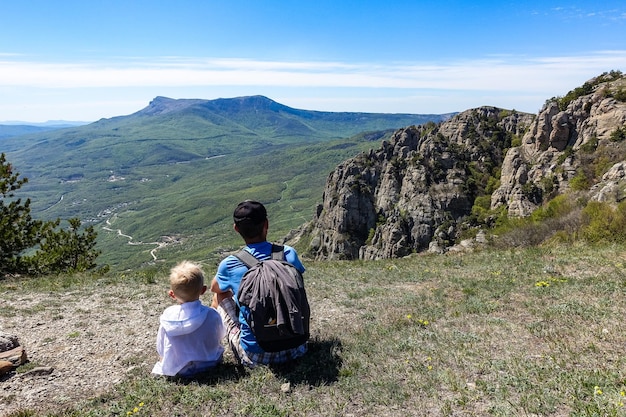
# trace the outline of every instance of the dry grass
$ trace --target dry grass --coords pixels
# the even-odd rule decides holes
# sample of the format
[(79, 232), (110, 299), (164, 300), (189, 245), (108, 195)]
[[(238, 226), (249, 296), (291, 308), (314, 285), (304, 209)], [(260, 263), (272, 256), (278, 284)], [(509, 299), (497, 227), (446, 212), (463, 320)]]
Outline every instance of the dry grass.
[[(490, 251), (442, 256), (416, 256), (404, 259), (366, 262), (310, 262), (305, 276), (313, 313), (313, 337), (308, 355), (295, 364), (279, 367), (260, 367), (251, 371), (235, 367), (231, 357), (216, 371), (191, 381), (174, 381), (150, 377), (148, 368), (138, 368), (127, 380), (105, 395), (88, 400), (72, 409), (49, 414), (56, 416), (144, 415), (159, 416), (461, 416), (615, 416), (626, 415), (626, 334), (622, 320), (626, 315), (626, 250), (623, 246), (573, 247)], [(19, 416), (36, 415), (25, 409)]]

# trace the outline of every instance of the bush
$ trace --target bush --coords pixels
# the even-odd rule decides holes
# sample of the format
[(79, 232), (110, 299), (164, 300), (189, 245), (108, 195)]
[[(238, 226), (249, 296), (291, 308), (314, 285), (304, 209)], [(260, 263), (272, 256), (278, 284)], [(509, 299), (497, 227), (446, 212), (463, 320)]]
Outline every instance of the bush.
[(609, 242), (622, 243), (626, 242), (626, 201), (621, 202), (615, 208), (608, 203), (591, 201), (583, 210), (583, 226), (581, 232), (582, 237), (587, 241), (591, 243), (604, 242)]
[(599, 141), (597, 136), (595, 134), (594, 136), (580, 146), (580, 148), (581, 152), (588, 153), (592, 153), (597, 149)]
[(490, 214), (491, 197), (490, 195), (478, 196), (474, 201), (474, 204), (471, 210), (472, 215), (479, 224), (484, 224), (487, 218)]
[(550, 201), (545, 205), (539, 208), (532, 213), (529, 219), (536, 222), (540, 222), (551, 218), (555, 218), (564, 216), (570, 212), (575, 208), (575, 205), (567, 195), (559, 195)]
[(619, 101), (626, 102), (626, 90), (625, 90), (621, 88), (618, 91), (613, 94), (613, 98), (614, 98)]
[(616, 128), (610, 135), (610, 140), (614, 142), (620, 142), (625, 140), (626, 138), (626, 127), (619, 127), (621, 128)]
[(570, 181), (569, 183), (572, 190), (579, 191), (588, 190), (590, 186), (590, 182), (582, 169), (579, 169), (574, 177)]

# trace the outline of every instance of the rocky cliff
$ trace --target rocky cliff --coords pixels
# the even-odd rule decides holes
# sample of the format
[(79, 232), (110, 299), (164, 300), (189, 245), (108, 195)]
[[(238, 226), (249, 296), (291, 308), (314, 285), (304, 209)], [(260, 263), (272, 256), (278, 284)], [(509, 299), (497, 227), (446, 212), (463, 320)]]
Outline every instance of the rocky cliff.
[(623, 193), (622, 181), (626, 171), (626, 165), (620, 135), (626, 136), (626, 104), (623, 97), (625, 81), (621, 73), (612, 72), (594, 79), (564, 97), (548, 100), (537, 116), (493, 107), (483, 107), (462, 112), (448, 121), (408, 127), (397, 131), (390, 141), (384, 141), (380, 148), (357, 156), (341, 164), (329, 175), (323, 197), (314, 219), (300, 230), (291, 240), (306, 239), (309, 243), (308, 254), (318, 259), (374, 259), (398, 257), (427, 250), (441, 252), (455, 243), (463, 230), (472, 227), (471, 212), (478, 198), (487, 199), (487, 207), (492, 210), (505, 206), (509, 216), (527, 216), (550, 197), (569, 191), (573, 180), (588, 181), (587, 190), (592, 184), (592, 198), (619, 198)]
[(548, 101), (523, 137), (521, 146), (510, 149), (507, 153), (502, 168), (501, 185), (491, 196), (491, 207), (506, 206), (510, 216), (522, 217), (527, 216), (548, 198), (572, 191), (579, 191), (591, 187), (588, 197), (592, 199), (618, 201), (623, 198), (616, 194), (619, 189), (619, 168), (626, 158), (623, 141), (626, 137), (626, 105), (625, 99), (626, 77), (607, 74), (589, 81), (580, 90), (592, 90), (588, 93), (569, 100), (565, 97)]

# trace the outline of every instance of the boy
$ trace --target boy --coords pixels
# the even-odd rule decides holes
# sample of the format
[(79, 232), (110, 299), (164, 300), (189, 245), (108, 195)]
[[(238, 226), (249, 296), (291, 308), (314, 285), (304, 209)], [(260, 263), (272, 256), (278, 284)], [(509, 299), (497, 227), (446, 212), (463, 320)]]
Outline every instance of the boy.
[(183, 261), (171, 269), (169, 296), (179, 304), (168, 307), (160, 317), (160, 324), (157, 336), (157, 351), (161, 360), (155, 364), (152, 373), (160, 375), (188, 377), (213, 367), (221, 362), (224, 349), (219, 342), (225, 336), (225, 329), (219, 314), (215, 309), (202, 304), (199, 298), (208, 289), (204, 282), (204, 273), (198, 265), (188, 261)]

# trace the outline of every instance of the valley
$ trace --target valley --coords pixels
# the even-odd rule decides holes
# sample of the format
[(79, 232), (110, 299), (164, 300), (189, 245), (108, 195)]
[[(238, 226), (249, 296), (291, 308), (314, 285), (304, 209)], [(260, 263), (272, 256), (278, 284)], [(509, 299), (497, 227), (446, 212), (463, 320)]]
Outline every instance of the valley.
[[(79, 217), (84, 224), (95, 225), (98, 232), (99, 263), (108, 264), (112, 270), (122, 270), (160, 263), (171, 263), (183, 257), (214, 263), (226, 252), (236, 249), (240, 243), (231, 226), (232, 207), (245, 198), (259, 199), (268, 205), (272, 224), (270, 238), (277, 240), (313, 217), (316, 205), (320, 203), (327, 175), (343, 160), (376, 147), (396, 129), (407, 125), (443, 120), (450, 115), (406, 115), (314, 112), (292, 109), (263, 97), (210, 100), (175, 100), (158, 97), (145, 108), (131, 115), (105, 119), (88, 125), (5, 138), (0, 143), (8, 158), (29, 182), (20, 191), (20, 196), (32, 199), (32, 213), (35, 218), (49, 219)], [(119, 229), (123, 235), (132, 236), (132, 242), (155, 242), (150, 244), (128, 245), (128, 238), (116, 234)], [(162, 241), (162, 236), (176, 236), (184, 245)], [(114, 214), (114, 226), (107, 224)]]

